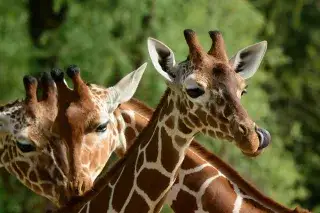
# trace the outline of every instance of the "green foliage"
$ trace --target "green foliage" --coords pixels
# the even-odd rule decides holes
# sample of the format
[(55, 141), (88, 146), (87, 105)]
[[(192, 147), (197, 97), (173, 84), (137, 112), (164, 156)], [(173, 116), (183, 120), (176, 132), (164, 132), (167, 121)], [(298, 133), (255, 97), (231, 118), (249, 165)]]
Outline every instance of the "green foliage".
[[(320, 63), (319, 59), (320, 32), (313, 20), (319, 20), (314, 1), (300, 1), (293, 3), (286, 1), (255, 0), (249, 1), (197, 0), (156, 1), (152, 0), (139, 1), (129, 0), (122, 1), (102, 0), (91, 1), (59, 0), (54, 1), (54, 11), (59, 11), (66, 1), (69, 9), (65, 20), (62, 25), (55, 29), (45, 31), (40, 40), (42, 47), (33, 47), (27, 27), (29, 12), (25, 6), (26, 2), (14, 3), (8, 0), (2, 0), (0, 4), (0, 89), (0, 99), (3, 104), (14, 99), (23, 97), (22, 76), (28, 73), (37, 73), (51, 67), (47, 59), (56, 58), (55, 64), (62, 68), (72, 63), (80, 66), (84, 78), (90, 82), (111, 86), (127, 73), (135, 69), (145, 61), (149, 61), (149, 65), (140, 85), (136, 97), (154, 107), (158, 102), (166, 86), (164, 82), (154, 80), (160, 78), (152, 66), (147, 53), (146, 39), (150, 36), (163, 41), (175, 52), (177, 61), (185, 60), (188, 50), (182, 33), (185, 28), (191, 28), (196, 31), (203, 46), (209, 49), (211, 44), (207, 31), (219, 29), (223, 33), (230, 58), (239, 49), (265, 39), (270, 44), (261, 68), (253, 78), (249, 80), (249, 94), (243, 97), (242, 101), (251, 116), (257, 124), (269, 130), (272, 136), (272, 145), (260, 156), (254, 159), (244, 157), (234, 145), (201, 137), (199, 141), (233, 165), (240, 173), (268, 195), (283, 204), (293, 207), (299, 202), (314, 208), (320, 185), (314, 171), (319, 172), (320, 157), (318, 155), (320, 148), (317, 144), (320, 111), (317, 107), (317, 95), (320, 87), (318, 83)], [(40, 199), (12, 178), (1, 174), (0, 191), (0, 212), (12, 213), (25, 212), (43, 212), (44, 199)], [(172, 212), (166, 206), (162, 212)]]
[(22, 79), (22, 75), (29, 71), (28, 66), (29, 60), (31, 56), (29, 51), (25, 51), (32, 49), (27, 33), (26, 22), (27, 24), (27, 12), (24, 8), (22, 3), (18, 4), (14, 4), (12, 3), (8, 5), (8, 1), (1, 1), (0, 4), (0, 73), (0, 91), (6, 91), (10, 88), (16, 88), (14, 89), (10, 89), (10, 91), (1, 93), (1, 100), (4, 102), (8, 101), (19, 96), (23, 90)]
[(272, 109), (277, 114), (276, 121), (278, 124), (278, 130), (282, 138), (285, 142), (285, 148), (291, 152), (295, 160), (297, 168), (303, 176), (303, 178), (296, 187), (304, 186), (308, 192), (307, 196), (303, 198), (297, 199), (302, 205), (311, 209), (315, 212), (319, 212), (320, 189), (319, 180), (320, 171), (319, 167), (320, 163), (320, 156), (319, 158), (320, 147), (318, 141), (319, 135), (319, 121), (320, 117), (319, 102), (320, 86), (319, 82), (320, 54), (320, 42), (319, 37), (320, 29), (317, 21), (320, 17), (319, 8), (319, 2), (314, 0), (289, 1), (289, 0), (273, 2), (266, 0), (254, 0), (253, 2), (269, 20), (262, 31), (261, 36), (270, 40), (270, 46), (275, 47), (282, 47), (283, 54), (289, 59), (285, 63), (274, 66), (270, 60), (267, 60), (268, 72), (272, 73), (272, 81), (264, 83), (266, 88), (270, 94), (270, 101)]

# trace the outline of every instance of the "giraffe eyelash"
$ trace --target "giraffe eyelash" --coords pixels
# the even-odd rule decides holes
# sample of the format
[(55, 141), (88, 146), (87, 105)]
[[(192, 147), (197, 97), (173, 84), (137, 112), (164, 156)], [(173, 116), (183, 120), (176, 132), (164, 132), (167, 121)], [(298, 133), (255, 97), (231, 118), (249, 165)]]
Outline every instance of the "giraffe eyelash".
[(107, 127), (109, 123), (109, 121), (106, 122), (101, 124), (97, 126), (96, 131), (96, 132), (100, 132), (101, 133), (106, 131), (107, 129)]

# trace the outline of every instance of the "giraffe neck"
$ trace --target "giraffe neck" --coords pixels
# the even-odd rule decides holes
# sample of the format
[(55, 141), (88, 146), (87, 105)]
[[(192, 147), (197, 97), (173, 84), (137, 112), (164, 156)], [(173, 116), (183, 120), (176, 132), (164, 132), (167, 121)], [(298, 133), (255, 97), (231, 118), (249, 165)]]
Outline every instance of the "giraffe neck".
[[(174, 182), (178, 169), (182, 162), (186, 151), (192, 139), (195, 132), (186, 129), (177, 128), (180, 120), (179, 114), (173, 106), (174, 101), (168, 98), (169, 90), (166, 93), (149, 123), (138, 138), (133, 148), (128, 151), (126, 163), (122, 169), (118, 171), (121, 177), (114, 178), (115, 182), (111, 181), (111, 185), (108, 186), (111, 196), (109, 203), (109, 208), (119, 212), (131, 209), (139, 203), (139, 208), (141, 212), (155, 212), (159, 211), (165, 196)], [(112, 200), (113, 196), (117, 194), (117, 191), (122, 191), (120, 192), (129, 195), (125, 200), (119, 201), (119, 196)]]
[[(217, 156), (209, 152), (195, 141), (193, 141), (178, 172), (178, 178), (169, 193), (166, 202), (176, 212), (185, 212), (192, 209), (196, 212), (200, 210), (211, 212), (224, 212), (224, 209), (229, 209), (233, 212), (239, 212), (245, 209), (251, 209), (257, 212), (292, 212), (292, 210), (287, 208), (264, 195), (240, 176), (236, 171)], [(126, 123), (125, 134), (127, 141), (127, 147), (131, 146), (135, 138), (147, 123), (153, 113), (153, 109), (147, 106), (141, 102), (135, 99), (131, 99), (128, 103), (122, 104), (119, 108)]]

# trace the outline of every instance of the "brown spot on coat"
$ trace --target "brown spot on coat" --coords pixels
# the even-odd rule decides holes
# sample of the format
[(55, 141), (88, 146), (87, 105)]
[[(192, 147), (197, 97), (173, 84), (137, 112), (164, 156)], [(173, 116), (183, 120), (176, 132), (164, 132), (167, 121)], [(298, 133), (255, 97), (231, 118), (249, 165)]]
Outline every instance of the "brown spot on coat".
[(177, 145), (181, 147), (185, 145), (187, 142), (187, 140), (186, 139), (181, 137), (177, 135), (176, 135), (174, 139)]
[[(131, 154), (133, 154), (131, 159), (128, 159), (127, 163), (115, 187), (114, 192), (114, 197), (124, 198), (122, 199), (114, 199), (112, 200), (112, 204), (115, 210), (119, 212), (123, 206), (125, 202), (126, 198), (129, 194), (133, 185), (134, 178), (127, 178), (130, 177), (134, 177), (134, 171), (135, 167), (134, 165), (135, 161), (134, 160), (132, 160), (137, 158), (137, 151), (134, 151), (136, 152)], [(115, 179), (120, 176), (116, 175), (115, 175)], [(122, 171), (118, 171), (119, 173)]]
[(178, 122), (178, 127), (181, 132), (185, 134), (190, 134), (192, 131), (192, 129), (188, 128), (185, 124), (182, 119), (179, 119)]
[[(191, 195), (183, 190), (180, 190), (177, 195), (178, 199), (173, 201), (171, 207), (174, 211), (175, 212), (194, 213), (197, 209), (197, 203), (195, 197)], [(187, 205), (187, 209), (186, 207)]]
[[(205, 193), (202, 197), (201, 199), (203, 207), (203, 211), (214, 212), (220, 212), (222, 208), (223, 210), (224, 208), (224, 212), (232, 212), (236, 198), (236, 196), (237, 196), (232, 187), (230, 187), (230, 183), (225, 178), (220, 176), (211, 182), (205, 191)], [(218, 189), (216, 190), (211, 190), (213, 189)], [(229, 199), (224, 199), (227, 197)]]
[(198, 192), (205, 181), (210, 177), (214, 176), (218, 174), (218, 172), (217, 170), (212, 168), (213, 167), (206, 167), (201, 170), (197, 172), (192, 173), (185, 176), (183, 183), (189, 187), (192, 191)]
[(127, 127), (125, 130), (125, 136), (127, 140), (131, 141), (135, 139), (136, 137), (136, 135), (134, 129), (131, 127)]
[(37, 182), (38, 180), (38, 178), (35, 172), (36, 171), (31, 171), (29, 174), (28, 179), (29, 177), (29, 180), (33, 182)]
[(124, 211), (124, 213), (130, 213), (138, 211), (139, 212), (148, 212), (149, 208), (150, 209), (148, 205), (144, 199), (138, 194), (135, 192), (134, 192), (129, 202)]
[[(145, 192), (148, 192), (148, 194), (151, 200), (155, 201), (165, 189), (169, 186), (170, 182), (170, 179), (162, 174), (158, 171), (154, 169), (143, 169), (139, 175), (137, 179), (137, 184), (139, 188)], [(122, 195), (119, 194), (120, 197), (124, 197), (127, 195), (123, 193)], [(150, 177), (152, 177), (152, 180), (150, 180)]]
[(222, 133), (227, 133), (228, 135), (229, 131), (226, 124), (221, 123), (220, 126), (220, 131), (224, 132)]
[(20, 175), (27, 176), (28, 171), (30, 167), (31, 166), (27, 163), (22, 161), (18, 161), (12, 164), (13, 165), (15, 166), (15, 168), (19, 174), (20, 177)]
[(165, 125), (171, 129), (174, 129), (174, 122), (172, 117), (168, 117), (168, 118), (165, 123)]
[(224, 134), (222, 132), (218, 131), (217, 130), (216, 134), (219, 139), (224, 139)]
[(217, 121), (212, 117), (214, 116), (208, 115), (207, 118), (208, 124), (213, 128), (217, 128), (218, 126)]
[(161, 162), (163, 166), (168, 172), (172, 172), (177, 165), (177, 164), (179, 160), (179, 153), (173, 146), (173, 142), (171, 137), (169, 136), (164, 128), (161, 129), (161, 133), (162, 147), (161, 158)]
[(205, 125), (207, 126), (208, 125), (207, 118), (206, 120), (207, 113), (201, 109), (199, 107), (195, 112), (195, 113), (198, 117), (201, 122)]
[(131, 118), (127, 113), (122, 113), (122, 116), (125, 122), (125, 123), (129, 124), (132, 123)]
[(188, 116), (189, 118), (193, 123), (196, 127), (200, 127), (201, 125), (201, 123), (198, 117), (192, 113), (189, 113)]

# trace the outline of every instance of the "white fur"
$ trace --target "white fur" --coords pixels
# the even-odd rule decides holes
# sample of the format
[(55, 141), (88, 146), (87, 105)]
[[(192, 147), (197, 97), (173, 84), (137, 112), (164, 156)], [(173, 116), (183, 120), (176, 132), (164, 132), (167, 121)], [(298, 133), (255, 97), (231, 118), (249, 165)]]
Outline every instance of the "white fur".
[(237, 185), (236, 185), (232, 183), (234, 190), (237, 195), (234, 205), (234, 208), (232, 213), (239, 213), (241, 209), (243, 198), (241, 193)]
[[(185, 89), (191, 89), (200, 88), (200, 87), (195, 78), (195, 75), (193, 74), (191, 74), (185, 79), (184, 84)], [(202, 89), (204, 89), (203, 87)]]
[(171, 76), (165, 71), (162, 68), (159, 63), (159, 60), (160, 56), (158, 53), (158, 51), (168, 52), (169, 54), (170, 62), (169, 67), (170, 65), (170, 68), (174, 67), (176, 62), (175, 61), (175, 57), (173, 52), (170, 48), (160, 41), (157, 40), (149, 37), (148, 40), (148, 51), (152, 62), (156, 70), (164, 77), (170, 82), (174, 81), (173, 80)]

